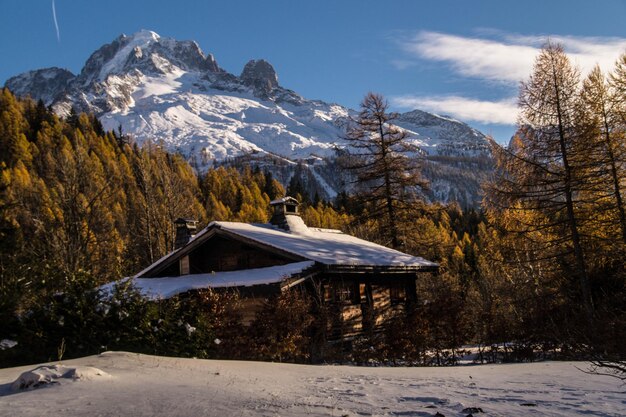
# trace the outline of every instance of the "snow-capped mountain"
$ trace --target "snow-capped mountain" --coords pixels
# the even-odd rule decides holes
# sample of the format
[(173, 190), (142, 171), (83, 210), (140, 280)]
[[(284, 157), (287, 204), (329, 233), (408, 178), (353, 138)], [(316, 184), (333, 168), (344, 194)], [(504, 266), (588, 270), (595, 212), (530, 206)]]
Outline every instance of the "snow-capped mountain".
[(489, 142), (484, 134), (462, 122), (446, 116), (442, 116), (419, 110), (414, 110), (400, 115), (393, 123), (415, 134), (419, 146), (430, 155), (451, 156), (477, 156), (490, 154)]
[[(120, 124), (124, 133), (130, 134), (140, 143), (146, 140), (163, 141), (167, 146), (188, 156), (199, 155), (205, 164), (251, 151), (269, 152), (293, 159), (308, 157), (312, 154), (330, 154), (341, 132), (338, 120), (347, 116), (348, 110), (338, 105), (304, 99), (295, 93), (280, 86), (274, 68), (264, 60), (249, 61), (239, 77), (220, 69), (212, 55), (205, 55), (195, 42), (162, 38), (152, 31), (142, 31), (130, 36), (122, 36), (93, 53), (77, 77), (65, 70), (49, 69), (34, 71), (9, 79), (5, 85), (19, 94), (30, 93), (33, 98), (41, 99), (61, 114), (68, 114), (71, 108), (96, 113), (106, 129), (117, 129)], [(46, 78), (52, 81), (49, 85), (45, 83)]]
[[(61, 115), (68, 115), (72, 109), (96, 113), (106, 130), (121, 130), (141, 143), (147, 140), (161, 142), (171, 150), (187, 156), (201, 170), (218, 161), (251, 153), (266, 156), (270, 155), (290, 161), (333, 157), (337, 145), (341, 146), (346, 120), (354, 111), (339, 105), (304, 98), (279, 84), (277, 75), (271, 64), (263, 60), (253, 60), (247, 63), (238, 77), (221, 69), (212, 54), (205, 54), (195, 42), (163, 38), (151, 31), (144, 30), (129, 36), (122, 35), (109, 44), (103, 46), (91, 55), (78, 76), (58, 67), (27, 72), (7, 80), (6, 86), (18, 95), (30, 95), (35, 99), (41, 99)], [(412, 139), (430, 156), (474, 157), (488, 154), (487, 140), (481, 133), (456, 120), (416, 110), (399, 116), (398, 125), (412, 132)], [(321, 186), (322, 195), (332, 197), (332, 179), (327, 176), (325, 185)], [(312, 167), (311, 178), (324, 182), (323, 169)], [(447, 200), (448, 191), (433, 194), (433, 198)], [(455, 188), (449, 181), (444, 188)]]

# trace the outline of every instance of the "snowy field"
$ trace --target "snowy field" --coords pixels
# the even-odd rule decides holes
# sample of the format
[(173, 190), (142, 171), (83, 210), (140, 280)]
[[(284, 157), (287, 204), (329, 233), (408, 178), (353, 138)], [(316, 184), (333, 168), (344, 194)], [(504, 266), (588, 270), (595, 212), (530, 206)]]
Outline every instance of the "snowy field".
[[(0, 369), (0, 416), (153, 416), (367, 416), (372, 415), (395, 416), (465, 416), (471, 413), (475, 416), (626, 416), (626, 387), (613, 378), (585, 374), (578, 369), (587, 367), (584, 363), (560, 362), (432, 368), (408, 368), (292, 365), (271, 363), (201, 360), (159, 357), (119, 352), (107, 352), (101, 355), (61, 362), (67, 368), (78, 368), (74, 375), (83, 375), (82, 379), (60, 378), (57, 383), (23, 391), (13, 391), (11, 385), (23, 372), (32, 370), (34, 366)], [(89, 367), (95, 367), (105, 372), (101, 375)]]

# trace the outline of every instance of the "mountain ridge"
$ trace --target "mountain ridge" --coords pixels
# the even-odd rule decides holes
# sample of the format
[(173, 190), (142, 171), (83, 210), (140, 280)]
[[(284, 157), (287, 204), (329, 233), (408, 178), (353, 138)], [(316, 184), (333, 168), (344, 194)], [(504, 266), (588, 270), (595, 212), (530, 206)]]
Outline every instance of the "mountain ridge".
[[(184, 154), (201, 171), (225, 159), (251, 153), (280, 156), (296, 162), (310, 158), (333, 158), (336, 147), (346, 146), (342, 139), (348, 119), (357, 115), (355, 111), (337, 104), (307, 99), (280, 85), (278, 75), (270, 63), (262, 59), (249, 60), (238, 77), (220, 68), (212, 54), (205, 54), (196, 42), (164, 38), (151, 31), (143, 30), (129, 36), (122, 35), (93, 52), (78, 75), (57, 67), (31, 71), (11, 78), (4, 84), (18, 95), (30, 95), (35, 99), (41, 99), (59, 114), (66, 116), (73, 110), (95, 113), (108, 131), (121, 129), (139, 143), (147, 141), (162, 142), (168, 149)], [(411, 139), (426, 155), (466, 158), (489, 158), (489, 147), (485, 135), (454, 119), (416, 110), (398, 115), (397, 124), (410, 133)], [(319, 170), (313, 170), (319, 178)]]

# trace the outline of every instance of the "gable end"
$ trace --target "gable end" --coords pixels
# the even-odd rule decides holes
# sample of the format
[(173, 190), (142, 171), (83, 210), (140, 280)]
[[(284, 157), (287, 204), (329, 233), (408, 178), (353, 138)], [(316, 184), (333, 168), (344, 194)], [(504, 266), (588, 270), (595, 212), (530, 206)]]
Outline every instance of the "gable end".
[(216, 224), (186, 245), (137, 275), (136, 278), (151, 278), (226, 271), (231, 271), (267, 267), (309, 260), (303, 257), (224, 230)]

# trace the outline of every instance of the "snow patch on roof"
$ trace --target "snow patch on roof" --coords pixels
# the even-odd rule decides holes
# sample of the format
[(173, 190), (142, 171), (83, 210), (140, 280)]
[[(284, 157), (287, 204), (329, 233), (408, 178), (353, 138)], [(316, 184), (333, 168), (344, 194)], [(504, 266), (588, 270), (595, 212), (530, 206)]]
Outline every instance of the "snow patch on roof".
[(273, 200), (268, 204), (273, 205), (271, 206), (285, 203), (290, 203), (299, 204), (299, 203), (295, 198), (288, 196), (286, 196), (281, 198)]
[[(249, 286), (276, 283), (297, 274), (314, 265), (313, 261), (305, 261), (291, 264), (262, 268), (244, 270), (187, 275), (175, 277), (149, 278), (133, 278), (132, 282), (139, 291), (146, 297), (150, 299), (166, 299), (191, 290), (210, 288), (223, 288)], [(115, 283), (111, 283), (102, 287), (104, 291), (111, 290)]]
[(309, 229), (306, 225), (303, 220), (299, 215), (295, 215), (287, 214), (285, 218), (289, 232), (296, 234), (300, 234), (305, 235), (309, 233)]

